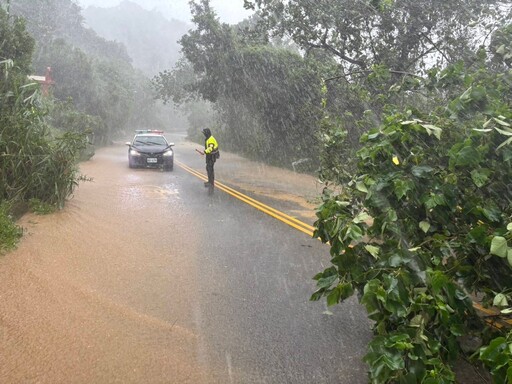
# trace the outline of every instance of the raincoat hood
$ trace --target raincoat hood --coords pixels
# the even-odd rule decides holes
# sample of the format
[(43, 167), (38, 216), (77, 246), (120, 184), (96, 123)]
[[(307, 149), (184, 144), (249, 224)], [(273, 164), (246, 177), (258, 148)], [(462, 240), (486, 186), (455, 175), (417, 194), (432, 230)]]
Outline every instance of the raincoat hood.
[(208, 128), (206, 128), (202, 130), (202, 132), (205, 136), (207, 140), (210, 136), (211, 138), (212, 133), (211, 135), (211, 130)]

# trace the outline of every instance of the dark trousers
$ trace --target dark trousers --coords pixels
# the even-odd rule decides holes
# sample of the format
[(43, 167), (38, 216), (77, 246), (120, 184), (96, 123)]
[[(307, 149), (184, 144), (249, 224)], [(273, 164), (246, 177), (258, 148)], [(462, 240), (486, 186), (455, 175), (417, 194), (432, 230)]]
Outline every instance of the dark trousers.
[(213, 156), (207, 156), (206, 161), (206, 168), (208, 179), (208, 183), (212, 185), (213, 187), (214, 183), (214, 170), (215, 158), (214, 160)]

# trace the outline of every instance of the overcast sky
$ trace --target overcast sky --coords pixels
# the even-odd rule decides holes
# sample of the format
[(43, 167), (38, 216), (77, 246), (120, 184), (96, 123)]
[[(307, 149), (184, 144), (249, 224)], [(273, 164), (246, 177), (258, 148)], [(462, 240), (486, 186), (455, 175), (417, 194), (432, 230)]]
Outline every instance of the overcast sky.
[[(155, 9), (160, 10), (162, 14), (168, 18), (173, 18), (188, 22), (190, 18), (189, 0), (130, 0), (149, 10)], [(211, 0), (210, 3), (213, 9), (215, 10), (221, 21), (232, 24), (241, 21), (252, 13), (244, 9), (243, 4), (244, 0)], [(83, 8), (92, 5), (100, 7), (112, 7), (117, 5), (124, 0), (77, 0), (78, 4)]]

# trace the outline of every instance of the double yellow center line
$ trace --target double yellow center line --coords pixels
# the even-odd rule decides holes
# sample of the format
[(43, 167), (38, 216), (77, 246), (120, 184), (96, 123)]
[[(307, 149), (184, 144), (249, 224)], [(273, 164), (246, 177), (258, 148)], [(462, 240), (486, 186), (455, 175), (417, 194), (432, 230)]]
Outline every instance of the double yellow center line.
[[(299, 220), (260, 202), (229, 187), (228, 186), (217, 181), (215, 181), (215, 187), (265, 213), (312, 237), (315, 228)], [(205, 181), (207, 181), (207, 177), (203, 174), (188, 166), (181, 162), (175, 160), (176, 165), (188, 172)]]
[[(271, 216), (312, 237), (313, 235), (314, 227), (313, 227), (260, 202), (233, 189), (217, 181), (215, 183), (216, 188), (221, 190), (259, 210)], [(484, 315), (491, 316), (491, 318), (485, 320), (491, 325), (499, 328), (512, 325), (512, 320), (506, 320), (492, 319), (498, 314), (494, 311), (483, 308), (480, 304), (473, 302), (473, 307)], [(207, 177), (201, 173), (178, 161), (174, 161), (177, 165), (186, 171), (207, 182)]]

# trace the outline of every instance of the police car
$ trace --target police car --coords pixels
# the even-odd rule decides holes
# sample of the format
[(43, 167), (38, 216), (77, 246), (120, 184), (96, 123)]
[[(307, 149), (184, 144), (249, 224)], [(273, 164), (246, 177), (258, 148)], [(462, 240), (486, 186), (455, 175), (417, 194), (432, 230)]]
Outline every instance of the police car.
[(160, 168), (166, 171), (172, 171), (174, 162), (174, 152), (172, 148), (175, 144), (173, 143), (169, 143), (160, 130), (137, 130), (135, 135), (132, 141), (125, 144), (128, 146), (128, 160), (130, 168), (144, 167), (145, 168)]

